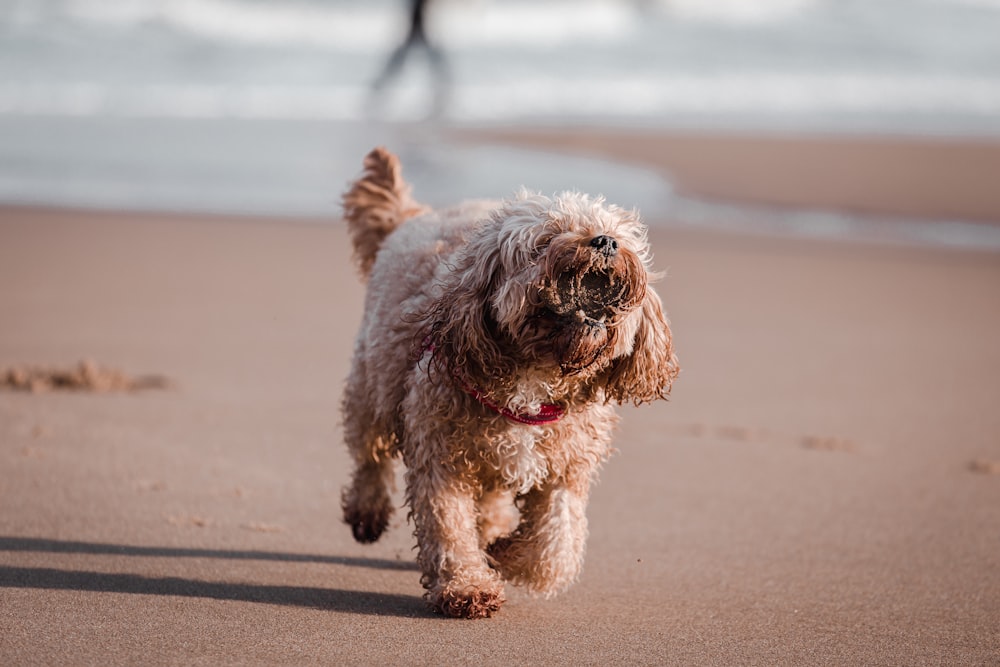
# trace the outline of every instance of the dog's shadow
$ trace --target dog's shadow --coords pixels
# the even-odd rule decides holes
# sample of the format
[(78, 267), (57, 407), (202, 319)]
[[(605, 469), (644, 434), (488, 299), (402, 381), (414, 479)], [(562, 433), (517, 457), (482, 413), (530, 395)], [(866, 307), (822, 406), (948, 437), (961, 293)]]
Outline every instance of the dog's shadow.
[[(177, 577), (150, 577), (132, 574), (69, 570), (40, 567), (19, 567), (0, 565), (0, 588), (23, 588), (88, 591), (188, 597), (294, 606), (367, 615), (413, 617), (429, 614), (421, 598), (409, 595), (389, 594), (331, 588), (204, 581)], [(387, 560), (274, 552), (133, 546), (19, 537), (0, 537), (0, 552), (44, 552), (48, 553), (186, 558), (213, 558), (243, 560), (260, 560), (299, 563), (322, 563), (391, 570), (416, 570), (415, 563)]]

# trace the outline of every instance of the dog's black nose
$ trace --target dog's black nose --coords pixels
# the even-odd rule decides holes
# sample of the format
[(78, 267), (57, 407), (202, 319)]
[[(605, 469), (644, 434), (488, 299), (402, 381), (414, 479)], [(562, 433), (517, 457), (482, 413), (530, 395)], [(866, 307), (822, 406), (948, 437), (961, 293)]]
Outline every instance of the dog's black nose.
[(618, 244), (617, 240), (610, 236), (606, 235), (600, 235), (595, 237), (590, 241), (590, 245), (607, 256), (614, 255), (618, 249)]

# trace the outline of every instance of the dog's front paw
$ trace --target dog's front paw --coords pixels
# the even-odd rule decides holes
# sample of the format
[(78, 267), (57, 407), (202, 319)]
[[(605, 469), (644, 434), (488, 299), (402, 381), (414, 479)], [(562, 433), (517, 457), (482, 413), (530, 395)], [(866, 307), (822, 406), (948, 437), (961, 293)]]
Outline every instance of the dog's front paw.
[(351, 512), (345, 511), (345, 522), (351, 526), (354, 539), (361, 543), (372, 543), (378, 540), (388, 526), (389, 520), (389, 513), (372, 513)]
[(482, 588), (468, 587), (460, 589), (449, 587), (437, 592), (428, 592), (427, 598), (434, 612), (450, 617), (471, 619), (488, 618), (498, 611), (506, 599), (501, 585)]
[(393, 510), (391, 502), (387, 497), (366, 503), (353, 502), (349, 495), (345, 494), (343, 505), (344, 521), (351, 526), (353, 536), (359, 543), (372, 543), (378, 540), (388, 526)]
[(507, 582), (526, 587), (533, 594), (550, 597), (564, 590), (576, 580), (580, 572), (582, 564), (582, 551), (569, 550), (561, 552), (555, 549), (539, 550), (537, 543), (515, 536), (497, 539), (488, 547), (487, 552), (490, 564)]

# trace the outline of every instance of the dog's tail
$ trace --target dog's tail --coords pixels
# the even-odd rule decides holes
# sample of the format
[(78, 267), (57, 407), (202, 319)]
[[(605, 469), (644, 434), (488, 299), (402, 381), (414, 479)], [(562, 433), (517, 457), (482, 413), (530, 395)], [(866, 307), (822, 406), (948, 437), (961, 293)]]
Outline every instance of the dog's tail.
[(402, 178), (401, 167), (398, 157), (383, 147), (376, 147), (364, 158), (364, 173), (351, 187), (343, 197), (343, 208), (354, 249), (354, 259), (363, 278), (369, 275), (377, 253), (383, 242), (402, 222), (430, 210), (411, 198), (411, 188)]

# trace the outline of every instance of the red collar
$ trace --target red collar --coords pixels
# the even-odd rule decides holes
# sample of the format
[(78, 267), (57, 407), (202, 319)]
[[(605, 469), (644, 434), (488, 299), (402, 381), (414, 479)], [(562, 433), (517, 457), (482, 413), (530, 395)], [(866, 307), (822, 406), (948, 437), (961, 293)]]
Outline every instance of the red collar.
[(467, 394), (492, 411), (516, 423), (528, 425), (542, 425), (557, 422), (565, 413), (565, 409), (560, 405), (549, 403), (543, 403), (538, 413), (534, 414), (522, 412), (515, 412), (504, 406), (499, 405), (480, 390), (472, 386), (462, 378), (456, 370), (453, 374), (456, 380)]
[[(456, 381), (465, 392), (490, 410), (516, 423), (528, 425), (542, 425), (557, 422), (565, 413), (565, 408), (557, 404), (547, 403), (542, 404), (538, 413), (534, 414), (513, 411), (506, 407), (498, 404), (487, 396), (484, 392), (469, 384), (462, 376), (458, 369), (454, 367), (452, 374)], [(430, 352), (433, 356), (437, 349), (429, 336), (424, 340), (422, 348), (424, 352)]]

